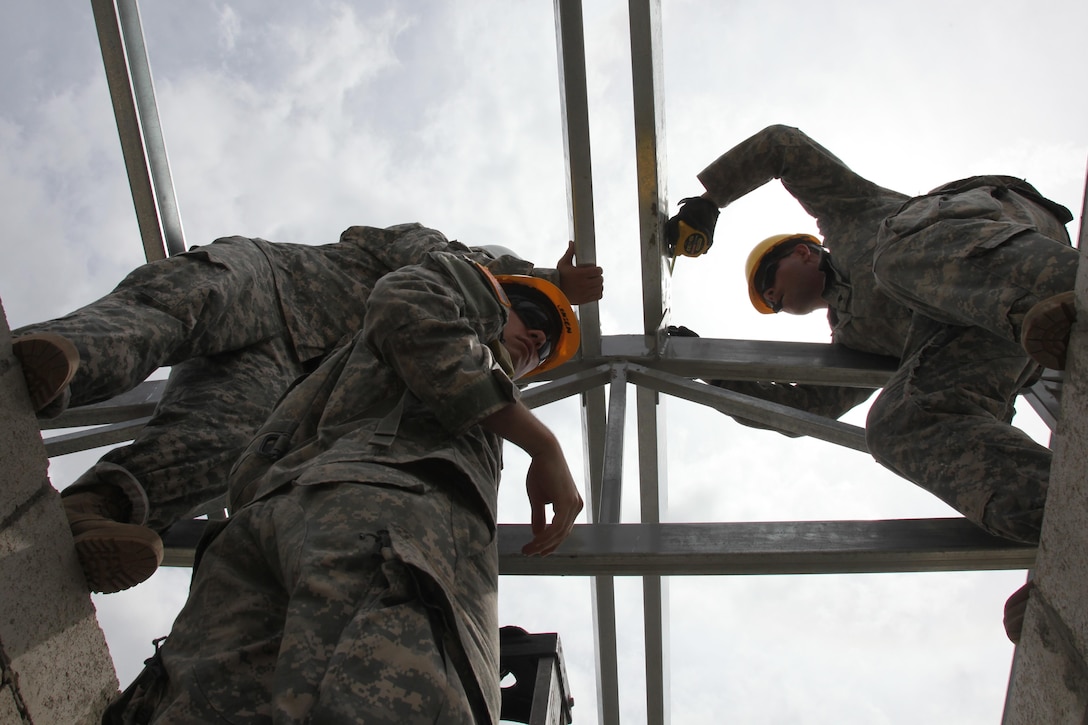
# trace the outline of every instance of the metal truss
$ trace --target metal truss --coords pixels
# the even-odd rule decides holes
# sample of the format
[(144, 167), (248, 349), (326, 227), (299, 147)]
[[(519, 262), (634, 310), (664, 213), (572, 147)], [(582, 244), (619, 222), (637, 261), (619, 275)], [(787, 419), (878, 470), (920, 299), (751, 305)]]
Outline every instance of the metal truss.
[[(664, 410), (666, 397), (682, 398), (779, 429), (866, 451), (863, 429), (712, 386), (700, 380), (766, 380), (879, 388), (895, 368), (897, 361), (818, 344), (667, 337), (670, 273), (662, 239), (667, 206), (663, 184), (664, 172), (660, 0), (629, 0), (643, 302), (642, 334), (602, 337), (596, 303), (580, 306), (581, 356), (523, 392), (529, 406), (540, 406), (576, 395), (581, 398), (589, 523), (579, 525), (560, 551), (547, 558), (521, 556), (515, 544), (531, 537), (525, 525), (500, 524), (500, 570), (502, 574), (593, 577), (593, 611), (597, 659), (598, 721), (620, 723), (614, 576), (641, 576), (643, 591), (647, 720), (653, 724), (668, 723), (668, 577), (679, 575), (768, 574), (1020, 569), (1032, 567), (1036, 549), (988, 536), (962, 519), (685, 524), (661, 522), (667, 488), (667, 459)], [(157, 113), (136, 0), (91, 0), (146, 256), (149, 261), (185, 250), (184, 238)], [(580, 262), (596, 261), (591, 158), (581, 0), (554, 0), (569, 203), (569, 225)], [(105, 403), (71, 410), (44, 425), (51, 429), (92, 425), (91, 429), (47, 438), (46, 447), (50, 457), (130, 440), (151, 414), (166, 382), (156, 380)], [(620, 523), (625, 422), (630, 401), (638, 420), (637, 434), (640, 522)], [(191, 566), (194, 546), (206, 522), (193, 520), (176, 524), (166, 536), (166, 565)], [(1053, 430), (1059, 407), (1061, 377), (1044, 377), (1026, 396)]]

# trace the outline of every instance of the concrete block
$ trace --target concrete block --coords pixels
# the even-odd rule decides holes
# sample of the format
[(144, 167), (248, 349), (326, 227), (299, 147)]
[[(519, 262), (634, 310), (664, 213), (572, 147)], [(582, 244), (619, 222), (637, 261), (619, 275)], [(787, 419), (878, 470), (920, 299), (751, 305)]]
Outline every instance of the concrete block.
[[(0, 522), (5, 521), (20, 506), (39, 492), (42, 487), (48, 487), (47, 460), (35, 417), (32, 412), (20, 365), (11, 353), (11, 336), (5, 318), (0, 327), (0, 464), (3, 490), (0, 494)], [(0, 317), (4, 310), (0, 303)]]
[(98, 722), (108, 700), (116, 693), (118, 685), (112, 662), (78, 563), (58, 492), (48, 483), (46, 457), (18, 364), (11, 355), (10, 334), (0, 305), (0, 456), (4, 485), (0, 486), (0, 621), (0, 663), (3, 667), (3, 688), (0, 692), (0, 723), (64, 725)]
[(20, 711), (20, 707), (16, 700), (15, 693), (12, 686), (7, 683), (8, 674), (5, 668), (4, 675), (4, 684), (0, 688), (0, 724), (7, 725), (21, 725), (25, 722)]
[(1061, 417), (1053, 439), (1054, 456), (1044, 524), (1034, 577), (1035, 587), (1028, 604), (1021, 641), (1017, 649), (1004, 718), (1004, 725), (1064, 725), (1082, 725), (1088, 721), (1088, 498), (1088, 448), (1083, 444), (1088, 438), (1088, 264), (1082, 259), (1078, 273), (1078, 319), (1071, 337), (1070, 358), (1063, 383)]
[(42, 497), (0, 532), (0, 581), (4, 582), (0, 600), (5, 615), (0, 622), (0, 650), (26, 712), (35, 723), (74, 723), (94, 720), (119, 687), (106, 644), (76, 559), (56, 493)]

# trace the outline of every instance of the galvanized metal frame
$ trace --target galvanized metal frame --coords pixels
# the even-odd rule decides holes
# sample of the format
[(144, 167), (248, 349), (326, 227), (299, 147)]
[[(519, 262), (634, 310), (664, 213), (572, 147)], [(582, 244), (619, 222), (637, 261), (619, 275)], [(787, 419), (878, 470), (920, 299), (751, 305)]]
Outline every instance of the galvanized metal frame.
[[(647, 722), (656, 724), (669, 722), (668, 576), (677, 575), (767, 574), (1020, 569), (1032, 566), (1036, 549), (988, 536), (963, 519), (685, 524), (661, 524), (667, 498), (663, 395), (676, 397), (856, 450), (865, 450), (864, 433), (860, 428), (710, 386), (699, 379), (769, 380), (879, 388), (888, 378), (897, 361), (825, 345), (697, 338), (667, 338), (670, 272), (661, 241), (666, 211), (660, 0), (629, 0), (644, 329), (641, 334), (601, 337), (597, 304), (581, 305), (582, 348), (579, 359), (553, 371), (548, 380), (527, 389), (523, 397), (530, 406), (544, 405), (574, 395), (581, 396), (589, 523), (578, 526), (559, 552), (547, 558), (523, 558), (515, 544), (530, 537), (525, 525), (500, 524), (500, 570), (502, 574), (594, 576), (593, 613), (596, 638), (599, 723), (620, 723), (614, 576), (641, 576), (643, 584)], [(135, 0), (91, 0), (147, 260), (183, 251), (185, 246)], [(571, 234), (581, 262), (596, 260), (590, 134), (581, 0), (554, 0)], [(88, 430), (46, 439), (49, 456), (129, 440), (152, 412), (165, 383), (156, 380), (105, 403), (73, 409), (43, 427), (99, 426)], [(635, 385), (641, 521), (620, 523), (628, 385)], [(176, 524), (168, 536), (166, 565), (189, 566), (203, 521)], [(1026, 396), (1052, 429), (1058, 416), (1062, 376), (1048, 373)]]
[[(519, 549), (531, 536), (529, 524), (499, 524), (499, 574), (522, 576), (697, 576), (818, 574), (1011, 570), (1032, 568), (1036, 555), (1036, 547), (991, 536), (963, 518), (924, 519), (686, 523), (591, 523), (578, 525), (559, 551), (545, 558), (524, 557)], [(165, 566), (191, 566), (197, 542), (207, 522), (201, 520), (180, 521), (169, 531)]]
[(184, 235), (159, 118), (138, 8), (137, 0), (91, 0), (101, 50), (146, 259), (150, 261), (185, 251)]
[[(578, 259), (584, 262), (596, 262), (589, 116), (582, 9), (581, 2), (554, 1), (561, 112), (563, 117), (564, 158), (567, 173), (569, 226)], [(591, 599), (592, 603), (597, 661), (598, 702), (605, 711), (618, 713), (618, 664), (614, 581), (609, 577), (594, 578)], [(604, 499), (606, 438), (606, 407), (603, 387), (581, 393), (587, 510), (588, 517), (594, 522), (606, 521), (600, 503)], [(582, 333), (581, 351), (584, 357), (599, 355), (601, 343), (598, 309), (595, 303), (579, 308)]]

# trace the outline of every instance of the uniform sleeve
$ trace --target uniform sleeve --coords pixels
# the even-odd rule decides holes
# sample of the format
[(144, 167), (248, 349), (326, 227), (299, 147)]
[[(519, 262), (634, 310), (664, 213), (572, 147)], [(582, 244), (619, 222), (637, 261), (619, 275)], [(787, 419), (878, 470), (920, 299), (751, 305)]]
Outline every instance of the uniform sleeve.
[(351, 226), (340, 235), (340, 242), (352, 244), (362, 250), (376, 261), (376, 268), (386, 270), (395, 270), (420, 263), (428, 253), (435, 251), (445, 251), (451, 243), (441, 232), (423, 226), (417, 223), (408, 223), (385, 228), (362, 226)]
[(455, 240), (448, 240), (444, 234), (416, 223), (409, 223), (386, 228), (359, 226), (350, 227), (341, 234), (340, 241), (352, 243), (364, 249), (377, 260), (379, 268), (394, 270), (421, 263), (428, 253), (439, 251), (451, 252), (484, 265), (494, 274), (512, 274), (536, 276), (559, 286), (559, 274), (557, 269), (534, 266), (532, 262), (510, 255), (493, 256), (482, 250), (466, 246)]
[[(711, 380), (709, 384), (746, 395), (795, 408), (832, 419), (836, 419), (863, 402), (873, 393), (874, 389), (868, 388), (791, 384), (787, 383)], [(789, 437), (799, 437), (797, 434), (780, 430), (764, 424), (733, 416), (737, 422), (749, 427), (774, 430)]]
[(512, 255), (493, 256), (479, 249), (466, 247), (463, 255), (485, 266), (495, 275), (524, 275), (537, 277), (560, 287), (560, 278), (558, 270), (554, 268), (537, 267), (531, 262)]
[(505, 311), (489, 292), (473, 300), (474, 319), (467, 318), (465, 294), (441, 272), (420, 265), (400, 269), (383, 277), (375, 287), (370, 299), (364, 329), (364, 339), (382, 360), (392, 368), (414, 396), (428, 408), (451, 434), (459, 435), (489, 415), (517, 401), (517, 389), (495, 361), (484, 341), (497, 340), (505, 320)]
[(777, 178), (810, 215), (817, 219), (838, 215), (850, 209), (867, 207), (871, 198), (898, 194), (884, 189), (856, 174), (834, 155), (798, 129), (776, 124), (763, 130), (729, 150), (698, 174), (698, 178), (719, 207), (724, 207), (772, 180)]

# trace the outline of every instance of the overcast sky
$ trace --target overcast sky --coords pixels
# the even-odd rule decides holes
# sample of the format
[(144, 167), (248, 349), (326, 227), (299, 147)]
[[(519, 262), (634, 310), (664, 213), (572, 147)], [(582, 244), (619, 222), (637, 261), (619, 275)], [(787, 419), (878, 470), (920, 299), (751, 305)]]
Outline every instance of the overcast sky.
[[(420, 222), (470, 244), (503, 243), (543, 266), (555, 264), (569, 235), (553, 7), (547, 0), (432, 2), (292, 2), (285, 0), (144, 0), (141, 11), (166, 141), (188, 244), (234, 234), (301, 243), (331, 243), (347, 225)], [(921, 193), (946, 181), (984, 172), (1022, 176), (1078, 214), (1069, 230), (1078, 230), (1088, 148), (1084, 81), (1088, 4), (1075, 0), (918, 2), (665, 0), (663, 10), (667, 185), (670, 204), (703, 191), (694, 175), (719, 154), (772, 122), (798, 126), (867, 178), (906, 193)], [(673, 723), (998, 723), (1013, 652), (1001, 626), (1001, 604), (1026, 576), (1016, 571), (909, 575), (677, 578), (670, 582), (671, 713)], [(0, 253), (0, 295), (11, 327), (62, 314), (105, 293), (143, 258), (88, 1), (6, 4), (0, 29), (0, 201), (6, 234)], [(712, 411), (668, 398), (669, 521), (738, 521), (913, 518), (956, 515), (934, 497), (878, 467), (868, 456), (824, 443), (747, 429)], [(606, 270), (606, 297), (600, 307), (604, 335), (641, 332), (641, 300), (627, 6), (616, 0), (588, 0), (585, 7), (598, 261)], [(752, 244), (773, 232), (817, 232), (814, 221), (774, 182), (723, 211), (710, 255), (675, 265), (671, 319), (710, 337), (827, 342), (829, 329), (823, 316), (767, 318), (750, 309), (743, 283), (743, 260)], [(500, 623), (561, 633), (577, 723), (597, 720), (589, 579), (504, 578), (500, 584)], [(131, 680), (186, 598), (189, 570), (166, 569), (132, 591), (93, 597), (123, 686)], [(621, 713), (626, 724), (645, 720), (640, 581), (619, 579)], [(499, 515), (504, 523), (528, 522), (521, 452), (509, 447)], [(582, 471), (578, 404), (564, 400), (538, 411), (563, 439), (573, 470)], [(53, 460), (50, 477), (59, 489), (69, 484), (97, 455), (79, 454)], [(629, 449), (623, 517), (638, 521), (636, 461)], [(1016, 422), (1045, 442), (1047, 432), (1025, 405)], [(862, 425), (864, 409), (846, 418)]]

